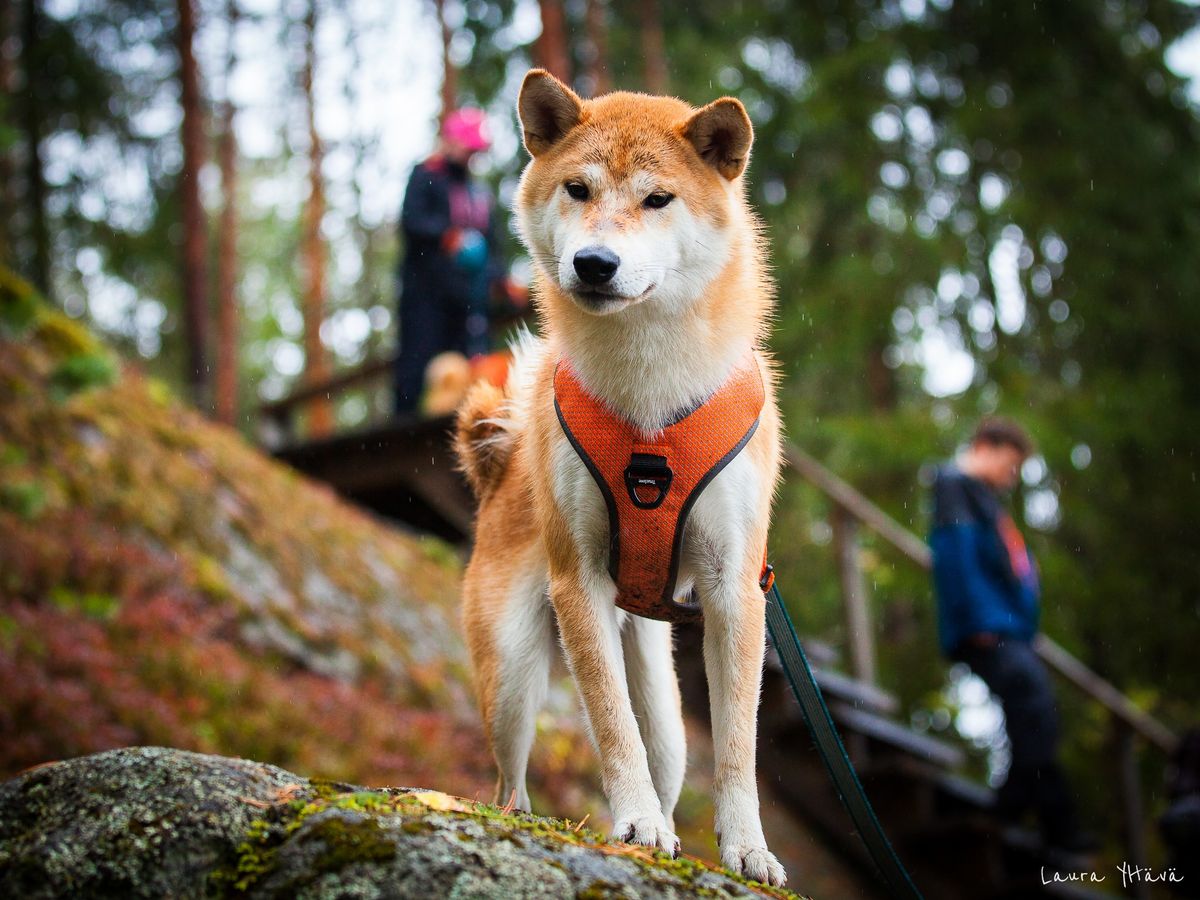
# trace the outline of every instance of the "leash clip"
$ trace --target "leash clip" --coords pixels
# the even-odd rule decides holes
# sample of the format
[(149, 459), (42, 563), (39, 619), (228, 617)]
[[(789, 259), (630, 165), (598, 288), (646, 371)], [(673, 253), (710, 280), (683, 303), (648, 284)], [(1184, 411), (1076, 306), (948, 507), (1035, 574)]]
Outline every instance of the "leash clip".
[[(634, 505), (640, 509), (655, 509), (664, 501), (673, 480), (673, 472), (667, 465), (667, 457), (651, 454), (633, 453), (629, 464), (623, 473), (628, 494)], [(648, 499), (643, 499), (652, 490), (657, 492)]]
[(774, 567), (770, 564), (764, 562), (759, 581), (759, 585), (764, 594), (769, 593), (774, 584), (775, 578)]

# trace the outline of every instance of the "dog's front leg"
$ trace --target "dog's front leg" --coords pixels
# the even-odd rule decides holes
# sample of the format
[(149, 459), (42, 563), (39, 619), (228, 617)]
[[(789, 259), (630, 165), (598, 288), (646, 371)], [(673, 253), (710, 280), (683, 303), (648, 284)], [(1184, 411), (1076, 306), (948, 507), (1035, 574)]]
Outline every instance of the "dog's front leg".
[(742, 576), (739, 585), (722, 585), (713, 590), (705, 606), (704, 653), (709, 692), (715, 755), (715, 826), (723, 865), (756, 881), (776, 886), (784, 884), (787, 875), (775, 856), (768, 851), (760, 820), (756, 770), (756, 728), (765, 644), (765, 607), (756, 572)]
[(594, 740), (598, 746), (604, 790), (610, 805), (614, 824), (611, 838), (658, 848), (675, 854), (679, 849), (679, 840), (668, 826), (649, 770), (647, 754), (633, 712), (621, 652), (621, 641), (613, 595), (602, 584), (590, 583), (573, 573), (551, 578), (551, 594), (567, 658), (583, 701)]

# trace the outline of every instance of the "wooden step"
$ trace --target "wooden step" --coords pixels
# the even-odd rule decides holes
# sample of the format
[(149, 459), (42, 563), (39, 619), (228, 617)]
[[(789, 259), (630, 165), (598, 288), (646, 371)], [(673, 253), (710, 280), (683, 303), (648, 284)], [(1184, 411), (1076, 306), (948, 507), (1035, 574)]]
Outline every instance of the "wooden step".
[(826, 668), (816, 668), (814, 675), (821, 690), (827, 701), (840, 701), (861, 710), (887, 716), (895, 716), (899, 711), (900, 705), (897, 697), (873, 685), (855, 679), (850, 676)]
[(906, 832), (897, 842), (898, 848), (909, 867), (914, 880), (927, 899), (972, 897), (987, 898), (993, 896), (993, 887), (1006, 879), (1004, 852), (998, 829), (988, 818), (981, 816), (952, 816), (926, 821), (922, 827)]
[(935, 783), (938, 814), (945, 815), (975, 813), (990, 814), (995, 804), (995, 792), (982, 784), (951, 772), (938, 772), (935, 776)]
[(869, 739), (873, 748), (879, 748), (894, 753), (902, 753), (945, 769), (960, 768), (965, 762), (965, 753), (960, 749), (948, 743), (913, 730), (891, 719), (839, 702), (830, 702), (829, 708), (834, 720), (844, 732), (862, 735)]

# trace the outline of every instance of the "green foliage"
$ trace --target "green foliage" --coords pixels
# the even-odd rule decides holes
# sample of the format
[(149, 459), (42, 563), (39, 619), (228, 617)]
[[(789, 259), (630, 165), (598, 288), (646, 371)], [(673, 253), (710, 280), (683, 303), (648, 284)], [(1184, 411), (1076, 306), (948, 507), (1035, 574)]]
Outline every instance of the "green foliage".
[(60, 401), (81, 390), (110, 385), (115, 382), (118, 372), (115, 360), (87, 329), (58, 312), (49, 308), (31, 285), (0, 263), (0, 339), (13, 340), (33, 337), (56, 363), (49, 380), (51, 394)]
[(0, 338), (15, 339), (24, 335), (37, 321), (41, 307), (41, 302), (31, 284), (16, 276), (5, 266), (0, 266)]
[(93, 619), (110, 620), (115, 617), (120, 607), (120, 598), (110, 595), (94, 593), (81, 594), (61, 585), (51, 589), (48, 600), (61, 611), (69, 614), (78, 613)]
[(8, 482), (0, 484), (0, 506), (13, 512), (28, 520), (33, 520), (38, 518), (46, 504), (46, 498), (44, 490), (35, 482)]
[(117, 371), (115, 363), (110, 356), (102, 354), (77, 354), (65, 358), (55, 369), (50, 378), (52, 396), (61, 401), (76, 392), (90, 388), (109, 385), (115, 381)]

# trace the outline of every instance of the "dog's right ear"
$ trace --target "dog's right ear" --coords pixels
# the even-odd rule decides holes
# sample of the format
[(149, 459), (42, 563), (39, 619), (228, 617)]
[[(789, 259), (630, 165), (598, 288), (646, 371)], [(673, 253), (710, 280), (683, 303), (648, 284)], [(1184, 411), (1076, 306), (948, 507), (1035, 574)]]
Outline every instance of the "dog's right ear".
[(532, 69), (525, 77), (518, 97), (518, 113), (523, 132), (525, 146), (533, 158), (541, 155), (560, 139), (579, 122), (582, 114), (582, 104), (580, 98), (568, 87), (544, 69)]

